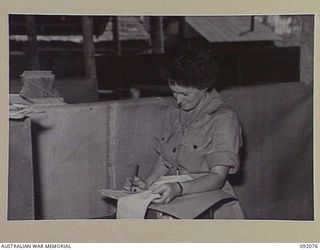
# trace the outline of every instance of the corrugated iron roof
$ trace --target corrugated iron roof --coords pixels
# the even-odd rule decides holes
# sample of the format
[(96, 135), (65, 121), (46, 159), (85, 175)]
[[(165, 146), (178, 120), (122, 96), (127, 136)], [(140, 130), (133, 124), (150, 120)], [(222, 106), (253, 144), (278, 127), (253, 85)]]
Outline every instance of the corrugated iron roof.
[(251, 16), (186, 16), (186, 22), (208, 41), (213, 43), (216, 42), (229, 42), (252, 41), (266, 41), (281, 40), (281, 38), (274, 33), (270, 28), (262, 24), (255, 20), (254, 26), (254, 30), (250, 32)]

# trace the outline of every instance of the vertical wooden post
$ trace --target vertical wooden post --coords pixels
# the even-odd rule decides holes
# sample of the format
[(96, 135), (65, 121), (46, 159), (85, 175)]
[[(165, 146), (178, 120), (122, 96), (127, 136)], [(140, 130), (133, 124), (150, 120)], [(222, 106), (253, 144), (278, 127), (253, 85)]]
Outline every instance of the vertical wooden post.
[(300, 82), (304, 83), (305, 84), (312, 84), (313, 82), (313, 74), (314, 42), (314, 16), (312, 15), (303, 15), (302, 17), (301, 15), (302, 25), (301, 39), (300, 58)]
[(250, 27), (250, 31), (254, 31), (255, 25), (255, 17), (253, 16), (251, 16)]
[(179, 41), (182, 42), (184, 41), (185, 31), (185, 17), (179, 17), (178, 25), (178, 29)]
[(237, 59), (237, 71), (238, 75), (237, 80), (237, 86), (241, 86), (243, 84), (242, 81), (242, 64), (241, 66), (242, 62), (241, 53), (238, 52)]
[(119, 34), (119, 21), (117, 16), (113, 16), (112, 19), (112, 26), (113, 42), (115, 54), (116, 54), (115, 59), (115, 65), (116, 71), (115, 69), (114, 73), (116, 84), (119, 87), (117, 88), (121, 88), (123, 83), (122, 78), (122, 66), (121, 57), (122, 51), (121, 46), (121, 42)]
[(151, 37), (152, 49), (153, 53), (157, 54), (158, 53), (164, 53), (164, 43), (163, 26), (162, 17), (157, 16), (153, 16), (151, 17), (150, 18), (150, 29)]
[(122, 51), (121, 50), (121, 43), (119, 35), (119, 31), (118, 18), (117, 16), (113, 16), (112, 19), (112, 29), (113, 37), (114, 47), (117, 55), (121, 55)]
[(84, 62), (85, 64), (86, 77), (90, 79), (94, 89), (98, 91), (97, 76), (96, 69), (95, 54), (95, 50), (93, 38), (93, 21), (92, 17), (84, 16), (80, 18), (82, 18), (83, 41)]
[(27, 55), (28, 61), (28, 66), (29, 70), (39, 70), (40, 68), (39, 60), (39, 56), (37, 48), (37, 28), (36, 24), (35, 17), (31, 15), (27, 15), (26, 18), (27, 29), (28, 43)]

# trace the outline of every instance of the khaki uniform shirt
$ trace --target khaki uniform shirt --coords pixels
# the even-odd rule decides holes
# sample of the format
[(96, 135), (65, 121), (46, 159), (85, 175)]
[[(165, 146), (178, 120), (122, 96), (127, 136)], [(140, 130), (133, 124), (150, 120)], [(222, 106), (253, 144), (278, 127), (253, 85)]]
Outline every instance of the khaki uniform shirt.
[(157, 138), (158, 142), (158, 146), (157, 150), (164, 165), (169, 168), (179, 170), (180, 174), (188, 174), (192, 176), (202, 175), (209, 172), (212, 167), (219, 166), (231, 167), (229, 173), (236, 173), (239, 168), (239, 158), (238, 154), (241, 143), (241, 129), (237, 117), (233, 110), (223, 105), (221, 97), (215, 89), (205, 96), (205, 100), (194, 110), (187, 112), (173, 106), (168, 109), (166, 123), (162, 135)]

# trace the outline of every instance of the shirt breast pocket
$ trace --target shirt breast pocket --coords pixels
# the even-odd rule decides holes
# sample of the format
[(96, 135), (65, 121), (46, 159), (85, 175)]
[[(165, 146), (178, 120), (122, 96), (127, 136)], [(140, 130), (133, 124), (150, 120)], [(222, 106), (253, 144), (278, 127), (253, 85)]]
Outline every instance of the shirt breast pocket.
[(193, 136), (186, 136), (182, 138), (181, 145), (190, 152), (191, 152), (197, 155), (202, 155), (207, 154), (210, 150), (212, 146), (212, 138), (205, 138)]

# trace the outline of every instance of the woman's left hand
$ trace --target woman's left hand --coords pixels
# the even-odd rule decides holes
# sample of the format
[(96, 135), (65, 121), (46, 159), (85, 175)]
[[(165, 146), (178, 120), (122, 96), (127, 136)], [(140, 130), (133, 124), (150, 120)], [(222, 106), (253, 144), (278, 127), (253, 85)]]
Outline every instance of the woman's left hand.
[(166, 204), (173, 200), (178, 196), (180, 192), (180, 188), (177, 183), (167, 183), (158, 187), (153, 190), (152, 191), (153, 194), (160, 194), (161, 196), (161, 197), (152, 201), (153, 203), (160, 204)]

